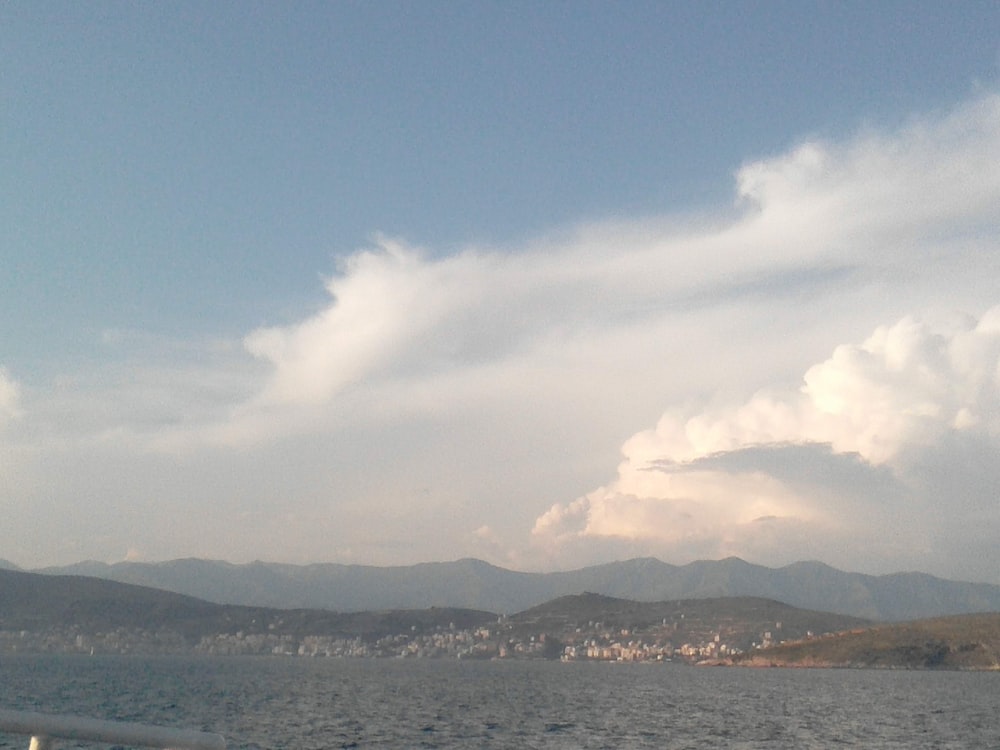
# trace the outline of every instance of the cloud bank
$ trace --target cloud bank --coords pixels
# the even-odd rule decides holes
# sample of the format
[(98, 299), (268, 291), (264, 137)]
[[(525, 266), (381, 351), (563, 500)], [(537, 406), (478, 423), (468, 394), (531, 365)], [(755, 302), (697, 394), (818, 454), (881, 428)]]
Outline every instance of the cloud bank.
[(1000, 171), (989, 166), (1000, 162), (1000, 97), (981, 98), (942, 118), (916, 120), (897, 134), (867, 133), (844, 145), (809, 141), (778, 157), (747, 164), (736, 173), (738, 216), (693, 224), (669, 219), (591, 225), (511, 252), (474, 248), (442, 258), (388, 239), (345, 260), (327, 284), (331, 304), (301, 324), (257, 329), (245, 338), (246, 350), (272, 366), (270, 380), (253, 403), (258, 405), (327, 403), (355, 384), (440, 376), (457, 368), (472, 369), (565, 349), (579, 339), (647, 331), (666, 317), (777, 295), (793, 295), (847, 283), (905, 295), (912, 285), (936, 285), (952, 307), (955, 287), (945, 282), (983, 261), (995, 269), (996, 257), (988, 228), (995, 225), (1000, 193)]
[(594, 539), (636, 543), (648, 551), (719, 557), (734, 554), (752, 558), (777, 544), (787, 561), (817, 556), (840, 565), (887, 569), (924, 564), (946, 565), (956, 545), (966, 543), (986, 553), (1000, 533), (1000, 475), (990, 455), (1000, 455), (1000, 306), (978, 318), (956, 317), (936, 325), (909, 317), (878, 330), (860, 345), (840, 345), (828, 359), (808, 369), (800, 389), (774, 393), (760, 392), (741, 405), (688, 415), (668, 413), (651, 429), (635, 434), (622, 447), (623, 458), (616, 480), (570, 503), (555, 504), (537, 519), (533, 531), (536, 540), (554, 547)]
[(1, 542), (11, 558), (26, 565), (57, 536), (69, 559), (114, 559), (133, 549), (154, 560), (182, 556), (398, 564), (471, 555), (520, 568), (562, 568), (636, 554), (654, 554), (675, 562), (734, 553), (770, 565), (807, 557), (876, 572), (906, 567), (996, 581), (997, 485), (997, 345), (1000, 257), (1000, 97), (988, 94), (889, 131), (867, 131), (840, 142), (806, 140), (777, 155), (746, 163), (735, 172), (734, 204), (697, 215), (606, 219), (567, 228), (513, 247), (471, 246), (450, 254), (384, 237), (342, 260), (325, 283), (328, 299), (321, 309), (285, 325), (264, 325), (224, 345), (138, 343), (118, 336), (100, 345), (117, 349), (89, 369), (20, 391), (12, 375), (0, 375), (0, 422), (8, 463)]

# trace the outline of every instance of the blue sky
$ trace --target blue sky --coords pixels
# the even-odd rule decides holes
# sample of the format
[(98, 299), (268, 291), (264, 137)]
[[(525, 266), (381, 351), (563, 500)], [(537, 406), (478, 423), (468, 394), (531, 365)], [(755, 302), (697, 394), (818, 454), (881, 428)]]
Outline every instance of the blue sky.
[[(926, 495), (947, 473), (917, 481), (912, 456), (934, 445), (936, 465), (953, 466), (951, 451), (984, 449), (996, 435), (995, 384), (954, 353), (955, 341), (989, 336), (996, 262), (995, 98), (1000, 67), (1000, 12), (993, 3), (345, 3), (7, 4), (0, 8), (0, 261), (0, 405), (7, 516), (0, 554), (26, 566), (83, 559), (202, 557), (395, 563), (473, 555), (514, 567), (548, 569), (646, 553), (676, 562), (731, 553), (772, 565), (815, 551), (831, 563), (881, 572), (907, 567), (997, 582), (997, 559), (983, 556), (997, 530), (995, 476), (986, 471), (942, 517)], [(881, 329), (923, 354), (952, 341), (938, 380), (952, 389), (892, 387), (857, 362), (879, 356), (887, 372), (899, 351), (875, 342)], [(896, 546), (858, 556), (850, 544), (859, 516), (878, 529), (901, 513), (915, 522)], [(856, 471), (830, 470), (831, 486), (805, 488), (772, 462), (841, 465), (856, 456)], [(832, 383), (854, 383), (858, 408), (880, 424), (828, 420)], [(983, 539), (959, 560), (951, 518), (971, 515)], [(694, 426), (710, 422), (714, 440), (692, 441)], [(914, 378), (935, 365), (910, 358)]]
[(626, 12), (611, 3), (425, 3), (246, 4), (10, 3), (3, 10), (4, 91), (3, 245), (13, 261), (16, 284), (3, 303), (4, 337), (27, 360), (47, 362), (52, 344), (63, 350), (109, 325), (171, 334), (240, 333), (245, 327), (295, 317), (321, 302), (317, 278), (380, 231), (444, 253), (474, 242), (504, 246), (581, 221), (673, 211), (730, 200), (732, 171), (743, 161), (778, 152), (805, 135), (836, 135), (944, 106), (997, 77), (997, 18), (992, 4), (636, 3)]

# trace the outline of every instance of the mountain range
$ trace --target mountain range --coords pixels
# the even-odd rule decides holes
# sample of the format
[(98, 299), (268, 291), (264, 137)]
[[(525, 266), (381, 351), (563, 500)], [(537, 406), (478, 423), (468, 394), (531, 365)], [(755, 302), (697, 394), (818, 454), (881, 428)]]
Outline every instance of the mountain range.
[(89, 576), (162, 589), (217, 603), (286, 609), (311, 608), (347, 612), (438, 607), (454, 607), (502, 613), (516, 613), (562, 596), (587, 592), (645, 602), (737, 596), (764, 597), (797, 607), (875, 620), (894, 621), (968, 613), (1000, 611), (1000, 586), (947, 580), (916, 572), (876, 576), (841, 571), (819, 562), (801, 562), (773, 569), (732, 557), (717, 561), (698, 561), (678, 567), (653, 558), (639, 558), (562, 572), (532, 573), (508, 570), (474, 559), (391, 567), (333, 564), (296, 565), (262, 562), (239, 564), (192, 558), (157, 563), (123, 562), (113, 564), (86, 562), (68, 566), (36, 569), (36, 573)]

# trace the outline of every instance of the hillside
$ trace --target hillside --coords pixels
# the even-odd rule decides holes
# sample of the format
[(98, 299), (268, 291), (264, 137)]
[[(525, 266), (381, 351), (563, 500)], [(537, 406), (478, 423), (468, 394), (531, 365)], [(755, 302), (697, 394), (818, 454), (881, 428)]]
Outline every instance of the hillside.
[(342, 613), (311, 609), (281, 609), (215, 604), (187, 596), (152, 588), (81, 576), (51, 576), (0, 569), (0, 631), (50, 634), (56, 639), (68, 636), (125, 633), (133, 640), (141, 640), (149, 647), (161, 642), (166, 650), (191, 646), (204, 637), (241, 633), (245, 635), (264, 634), (275, 637), (301, 638), (307, 635), (371, 639), (402, 632), (423, 633), (444, 627), (471, 628), (497, 619), (494, 613), (455, 608)]
[(88, 575), (182, 593), (216, 603), (285, 608), (316, 608), (343, 611), (453, 607), (508, 613), (518, 612), (559, 597), (588, 591), (619, 598), (648, 602), (703, 598), (746, 596), (777, 600), (802, 609), (833, 612), (872, 620), (891, 621), (1000, 610), (1000, 585), (948, 581), (917, 572), (878, 576), (844, 572), (817, 562), (802, 562), (775, 569), (751, 564), (737, 558), (675, 566), (648, 557), (563, 572), (529, 573), (506, 570), (475, 559), (392, 567), (322, 564), (300, 566), (259, 562), (243, 565), (196, 559), (151, 563), (124, 562), (111, 565), (93, 562), (36, 571), (53, 574)]
[(564, 596), (504, 618), (487, 611), (456, 608), (433, 608), (339, 613), (314, 609), (283, 609), (217, 604), (171, 592), (84, 576), (57, 576), (0, 569), (0, 652), (97, 651), (104, 653), (186, 653), (363, 656), (451, 656), (459, 658), (546, 658), (644, 661), (677, 658), (693, 662), (734, 663), (753, 666), (811, 666), (980, 669), (1000, 669), (1000, 614), (973, 614), (878, 626), (860, 618), (792, 607), (778, 601), (756, 597), (726, 597), (643, 602), (590, 593)]
[(600, 621), (608, 627), (627, 629), (647, 628), (668, 621), (693, 626), (708, 622), (729, 622), (772, 629), (776, 623), (781, 623), (785, 636), (790, 638), (804, 636), (808, 631), (829, 632), (870, 625), (870, 621), (849, 616), (799, 609), (777, 601), (753, 597), (728, 597), (650, 602), (641, 602), (588, 593), (559, 598), (511, 616), (509, 621), (548, 630), (568, 630), (585, 626), (592, 621)]
[(588, 593), (581, 595), (563, 597), (514, 615), (508, 619), (513, 632), (523, 634), (545, 632), (563, 641), (578, 640), (583, 636), (652, 641), (674, 645), (720, 643), (731, 649), (747, 651), (762, 642), (804, 638), (809, 634), (822, 634), (869, 626), (870, 621), (843, 615), (799, 609), (773, 600), (751, 597), (708, 598), (655, 602), (640, 602)]
[(590, 594), (565, 596), (506, 618), (486, 611), (454, 608), (433, 608), (342, 613), (312, 609), (282, 609), (216, 604), (171, 592), (82, 576), (57, 576), (0, 570), (0, 652), (41, 652), (265, 654), (351, 656), (452, 656), (458, 658), (592, 658), (606, 660), (661, 660), (675, 656), (694, 661), (708, 656), (727, 655), (779, 638), (795, 638), (865, 625), (865, 621), (841, 615), (800, 610), (778, 602), (751, 597), (704, 599), (647, 603)]
[(974, 614), (916, 621), (842, 633), (828, 637), (788, 643), (736, 657), (734, 663), (751, 666), (975, 669), (1000, 670), (1000, 614)]

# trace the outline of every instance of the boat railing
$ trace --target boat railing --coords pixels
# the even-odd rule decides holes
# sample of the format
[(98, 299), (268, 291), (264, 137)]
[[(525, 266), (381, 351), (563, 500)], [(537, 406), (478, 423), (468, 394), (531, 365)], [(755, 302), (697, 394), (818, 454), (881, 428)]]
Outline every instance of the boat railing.
[(29, 750), (55, 750), (55, 739), (79, 740), (134, 747), (158, 748), (162, 750), (226, 750), (226, 741), (221, 735), (192, 730), (180, 729), (127, 722), (110, 721), (69, 715), (49, 714), (26, 711), (0, 709), (0, 732), (31, 736)]

